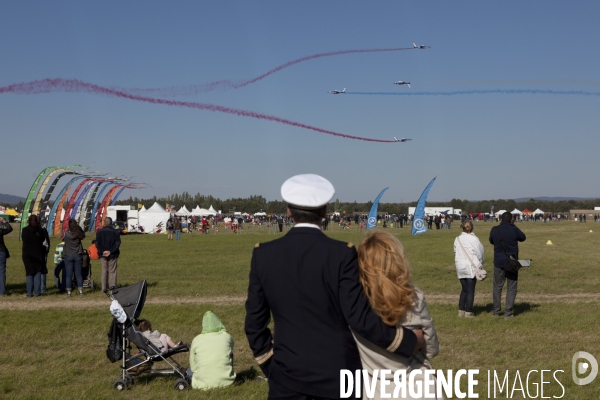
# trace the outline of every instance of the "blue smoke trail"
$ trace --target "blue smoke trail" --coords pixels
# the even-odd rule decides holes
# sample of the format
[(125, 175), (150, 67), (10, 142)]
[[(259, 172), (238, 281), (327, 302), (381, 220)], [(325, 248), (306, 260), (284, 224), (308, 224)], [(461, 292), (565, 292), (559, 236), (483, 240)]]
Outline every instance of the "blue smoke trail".
[(512, 90), (500, 89), (496, 89), (494, 90), (469, 90), (461, 91), (439, 92), (359, 92), (346, 92), (345, 95), (375, 95), (398, 96), (448, 96), (471, 95), (496, 94), (521, 94), (544, 95), (567, 95), (600, 97), (600, 92), (578, 91), (563, 91), (549, 90), (527, 89)]

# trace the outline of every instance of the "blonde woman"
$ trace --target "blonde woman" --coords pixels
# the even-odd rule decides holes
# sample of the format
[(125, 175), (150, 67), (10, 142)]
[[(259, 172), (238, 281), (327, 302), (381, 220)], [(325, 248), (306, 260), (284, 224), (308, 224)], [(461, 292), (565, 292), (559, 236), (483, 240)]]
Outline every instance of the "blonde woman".
[(459, 300), (459, 306), (458, 317), (474, 318), (473, 308), (476, 281), (474, 268), (482, 268), (484, 260), (484, 250), (483, 246), (477, 237), (473, 234), (474, 226), (471, 220), (466, 220), (462, 225), (463, 232), (454, 240), (455, 264), (458, 278), (460, 281), (462, 288)]
[[(423, 292), (411, 284), (410, 264), (400, 241), (394, 236), (386, 232), (375, 230), (364, 239), (358, 248), (359, 278), (372, 308), (388, 326), (402, 326), (409, 329), (422, 329), (425, 337), (425, 346), (415, 352), (411, 358), (404, 358), (377, 346), (358, 334), (353, 332), (359, 351), (363, 368), (369, 372), (372, 379), (374, 369), (395, 371), (400, 370), (412, 371), (416, 369), (429, 370), (432, 366), (429, 360), (439, 353), (440, 348), (435, 329), (426, 304)], [(422, 396), (411, 396), (408, 390), (405, 399), (425, 398), (425, 389), (423, 385), (423, 374), (417, 374), (415, 381), (422, 381), (411, 389), (417, 393), (421, 392)], [(363, 384), (363, 397), (379, 399), (381, 394), (379, 380), (373, 393), (367, 393)], [(435, 386), (430, 386), (429, 393), (435, 393)], [(388, 388), (387, 393), (391, 394), (393, 390)]]

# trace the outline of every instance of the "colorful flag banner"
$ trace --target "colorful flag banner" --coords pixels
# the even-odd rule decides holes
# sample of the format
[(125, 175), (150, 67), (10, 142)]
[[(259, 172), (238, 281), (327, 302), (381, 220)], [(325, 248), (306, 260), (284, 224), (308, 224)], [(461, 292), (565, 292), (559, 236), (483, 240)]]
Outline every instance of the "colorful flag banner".
[(379, 194), (375, 200), (372, 206), (368, 216), (366, 227), (367, 230), (375, 228), (377, 225), (377, 215), (378, 205), (381, 198), (385, 192), (390, 187), (385, 187)]
[(426, 233), (428, 230), (424, 220), (425, 214), (425, 207), (427, 196), (434, 182), (437, 177), (434, 177), (431, 181), (427, 186), (420, 197), (416, 207), (415, 212), (413, 219), (412, 235), (418, 235), (416, 234)]

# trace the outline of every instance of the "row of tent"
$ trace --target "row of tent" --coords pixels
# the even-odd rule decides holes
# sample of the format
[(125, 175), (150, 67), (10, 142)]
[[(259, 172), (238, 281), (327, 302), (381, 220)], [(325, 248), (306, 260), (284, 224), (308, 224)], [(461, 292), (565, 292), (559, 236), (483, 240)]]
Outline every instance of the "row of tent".
[[(210, 209), (205, 209), (198, 206), (191, 211), (188, 210), (185, 205), (175, 212), (175, 216), (203, 216), (218, 215), (218, 213), (211, 204)], [(161, 206), (161, 205), (156, 202), (148, 209), (144, 207), (138, 211), (141, 213), (149, 212), (150, 213), (170, 213)]]
[[(139, 210), (138, 219), (139, 225), (144, 227), (146, 233), (152, 234), (153, 233), (164, 233), (168, 219), (171, 218), (171, 213), (164, 208), (159, 204), (156, 201), (151, 207), (147, 209), (143, 207)], [(218, 215), (215, 209), (211, 206), (208, 210), (197, 207), (190, 212), (185, 206), (175, 213), (178, 216), (199, 216)]]
[[(515, 208), (514, 210), (510, 212), (511, 214), (515, 215), (519, 215), (526, 214), (531, 215), (544, 214), (546, 213), (539, 209), (539, 208), (532, 212), (530, 210), (526, 209), (523, 211), (521, 211)], [(498, 218), (504, 213), (507, 211), (505, 210), (501, 210), (495, 213), (495, 217)]]

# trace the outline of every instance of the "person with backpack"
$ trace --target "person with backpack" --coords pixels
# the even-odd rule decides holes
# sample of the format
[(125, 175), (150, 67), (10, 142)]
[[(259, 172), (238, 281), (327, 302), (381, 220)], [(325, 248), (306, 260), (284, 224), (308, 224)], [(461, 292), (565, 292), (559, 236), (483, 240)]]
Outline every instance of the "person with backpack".
[(170, 217), (167, 222), (166, 225), (166, 227), (168, 235), (168, 240), (173, 240), (173, 237), (174, 225), (172, 217)]

